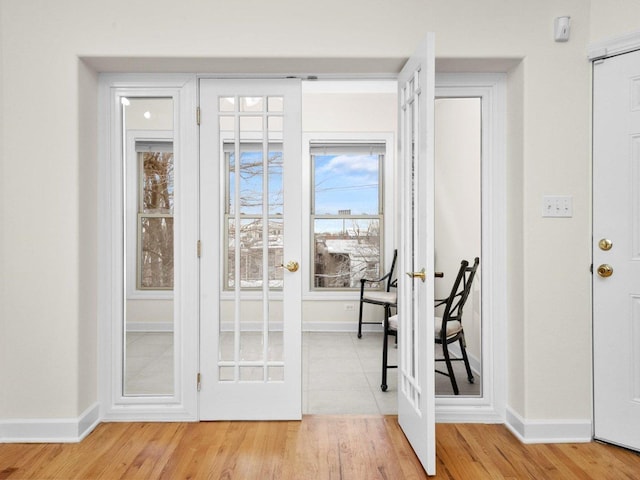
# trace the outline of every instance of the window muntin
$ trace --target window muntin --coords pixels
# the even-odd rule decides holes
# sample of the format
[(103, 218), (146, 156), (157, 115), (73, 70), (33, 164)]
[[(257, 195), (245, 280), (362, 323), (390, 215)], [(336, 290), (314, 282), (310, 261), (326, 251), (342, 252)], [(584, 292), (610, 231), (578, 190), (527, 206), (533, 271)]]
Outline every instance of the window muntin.
[(313, 264), (311, 288), (315, 290), (346, 290), (359, 288), (361, 278), (378, 278), (380, 274), (383, 224), (383, 199), (382, 177), (385, 148), (385, 143), (363, 143), (351, 144), (311, 143), (310, 148), (311, 164), (311, 217)]
[[(269, 289), (280, 290), (283, 284), (283, 270), (276, 267), (283, 263), (283, 164), (282, 143), (270, 142), (267, 149), (267, 187), (266, 198), (263, 194), (265, 179), (262, 142), (242, 141), (239, 148), (240, 158), (239, 169), (236, 165), (235, 144), (231, 142), (223, 142), (225, 164), (225, 243), (226, 247), (224, 285), (224, 290), (234, 290), (238, 277), (241, 290), (260, 290), (263, 285), (263, 261), (264, 229), (263, 202), (265, 197), (268, 203), (268, 233), (267, 244)], [(236, 217), (236, 185), (239, 185), (239, 235), (236, 235), (237, 226)], [(236, 273), (236, 240), (240, 245), (240, 271)], [(251, 102), (245, 102), (243, 108), (252, 108)]]

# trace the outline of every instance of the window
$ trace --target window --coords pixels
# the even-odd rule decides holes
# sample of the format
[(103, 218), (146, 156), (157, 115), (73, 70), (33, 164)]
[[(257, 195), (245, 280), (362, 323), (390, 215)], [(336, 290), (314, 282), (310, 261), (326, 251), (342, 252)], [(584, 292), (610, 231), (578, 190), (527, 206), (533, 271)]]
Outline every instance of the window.
[(136, 141), (136, 153), (138, 172), (137, 247), (136, 284), (137, 290), (173, 290), (174, 269), (173, 244), (174, 167), (172, 143), (160, 141)]
[(169, 299), (173, 298), (174, 280), (174, 235), (175, 161), (173, 135), (170, 130), (152, 130), (129, 129), (127, 133), (126, 174), (126, 190), (125, 194), (126, 212), (126, 283), (127, 299)]
[(311, 142), (309, 146), (311, 162), (311, 249), (313, 257), (312, 290), (339, 290), (359, 288), (361, 278), (379, 278), (381, 271), (383, 232), (383, 169), (386, 146), (385, 142), (349, 143)]

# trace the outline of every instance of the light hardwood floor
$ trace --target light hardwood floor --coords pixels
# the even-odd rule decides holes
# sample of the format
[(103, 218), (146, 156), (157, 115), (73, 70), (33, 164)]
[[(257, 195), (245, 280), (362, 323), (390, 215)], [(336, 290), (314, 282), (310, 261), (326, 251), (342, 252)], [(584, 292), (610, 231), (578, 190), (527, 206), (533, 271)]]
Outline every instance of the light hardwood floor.
[[(80, 444), (0, 444), (0, 479), (173, 479), (349, 479), (358, 480), (381, 479), (422, 479), (427, 477), (398, 426), (396, 416), (305, 416), (301, 422), (212, 422), (190, 423), (108, 423), (100, 425)], [(530, 445), (521, 444), (503, 425), (440, 424), (436, 426), (437, 472), (435, 479), (475, 480), (490, 479), (640, 479), (640, 456), (622, 449), (597, 443)]]

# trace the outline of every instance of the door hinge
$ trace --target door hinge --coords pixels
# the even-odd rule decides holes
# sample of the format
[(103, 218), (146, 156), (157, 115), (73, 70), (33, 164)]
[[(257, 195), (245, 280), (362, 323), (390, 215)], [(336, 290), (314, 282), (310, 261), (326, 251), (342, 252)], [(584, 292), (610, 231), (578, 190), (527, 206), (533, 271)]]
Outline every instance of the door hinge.
[(196, 119), (197, 125), (200, 125), (201, 115), (201, 111), (199, 105), (196, 109)]
[(201, 242), (199, 239), (197, 242), (197, 257), (200, 258), (201, 256)]
[(199, 392), (201, 389), (201, 373), (197, 373), (197, 391)]

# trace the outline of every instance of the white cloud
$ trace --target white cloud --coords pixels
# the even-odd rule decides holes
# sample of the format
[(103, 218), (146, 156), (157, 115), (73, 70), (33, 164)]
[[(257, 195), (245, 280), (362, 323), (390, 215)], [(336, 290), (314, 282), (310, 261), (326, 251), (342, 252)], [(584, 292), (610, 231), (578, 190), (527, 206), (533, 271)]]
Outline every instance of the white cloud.
[(330, 161), (316, 170), (316, 174), (327, 174), (331, 173), (336, 174), (363, 173), (377, 173), (379, 166), (378, 157), (369, 155), (338, 155), (330, 160)]

